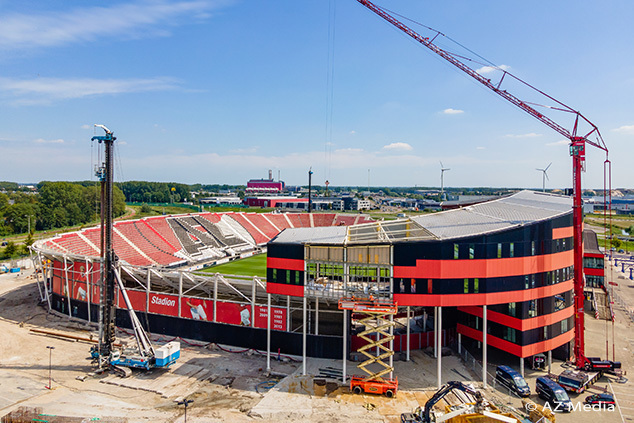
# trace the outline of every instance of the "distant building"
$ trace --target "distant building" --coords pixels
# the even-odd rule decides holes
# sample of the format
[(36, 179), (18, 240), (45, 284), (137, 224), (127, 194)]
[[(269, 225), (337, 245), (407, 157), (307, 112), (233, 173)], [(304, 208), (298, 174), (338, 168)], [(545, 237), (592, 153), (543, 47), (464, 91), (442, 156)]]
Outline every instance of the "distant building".
[(223, 204), (232, 205), (237, 205), (242, 204), (242, 200), (238, 197), (232, 196), (221, 196), (217, 197), (212, 197), (200, 198), (199, 200), (201, 204), (214, 204), (219, 205)]
[(249, 194), (278, 194), (285, 191), (285, 183), (279, 180), (275, 181), (272, 177), (272, 172), (273, 171), (269, 170), (269, 179), (252, 179), (247, 182), (246, 193)]

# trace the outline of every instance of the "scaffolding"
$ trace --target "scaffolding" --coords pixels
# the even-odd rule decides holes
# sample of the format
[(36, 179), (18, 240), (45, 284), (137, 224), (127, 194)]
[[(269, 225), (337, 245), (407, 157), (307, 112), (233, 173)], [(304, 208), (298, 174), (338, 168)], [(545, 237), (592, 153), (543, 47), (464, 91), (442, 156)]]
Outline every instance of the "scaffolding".
[[(397, 304), (392, 301), (376, 300), (371, 297), (367, 299), (359, 299), (352, 297), (339, 300), (339, 309), (352, 311), (352, 317), (359, 324), (364, 326), (364, 330), (356, 335), (367, 343), (356, 350), (367, 358), (357, 366), (360, 370), (366, 373), (366, 377), (356, 376), (351, 377), (350, 389), (355, 393), (367, 392), (371, 393), (384, 394), (389, 397), (395, 395), (398, 388), (398, 380), (393, 377), (394, 368), (393, 364), (394, 316), (397, 312)], [(369, 335), (375, 334), (375, 340)]]

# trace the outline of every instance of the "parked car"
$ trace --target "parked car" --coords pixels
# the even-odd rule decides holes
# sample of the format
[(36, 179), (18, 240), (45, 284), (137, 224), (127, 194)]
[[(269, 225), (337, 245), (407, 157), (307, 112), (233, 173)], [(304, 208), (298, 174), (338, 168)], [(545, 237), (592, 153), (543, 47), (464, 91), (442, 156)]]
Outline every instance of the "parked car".
[(606, 393), (601, 394), (595, 394), (588, 396), (584, 399), (585, 404), (593, 405), (598, 404), (605, 407), (611, 406), (615, 406), (615, 401), (613, 395)]
[(553, 411), (571, 412), (573, 408), (573, 405), (566, 391), (558, 384), (549, 378), (547, 377), (539, 377), (536, 381), (536, 392), (538, 396), (548, 402), (553, 407)]
[(526, 397), (530, 395), (530, 390), (529, 386), (519, 372), (516, 371), (510, 367), (505, 365), (497, 366), (496, 373), (496, 382), (497, 382), (509, 389), (520, 397)]

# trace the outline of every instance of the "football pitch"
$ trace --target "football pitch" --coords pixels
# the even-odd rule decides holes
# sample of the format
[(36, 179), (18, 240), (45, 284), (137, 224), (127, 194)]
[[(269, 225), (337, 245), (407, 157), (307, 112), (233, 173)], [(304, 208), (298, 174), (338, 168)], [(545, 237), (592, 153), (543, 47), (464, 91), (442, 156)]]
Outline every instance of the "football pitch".
[(259, 254), (254, 256), (237, 260), (227, 263), (202, 269), (203, 272), (248, 276), (256, 276), (266, 278), (266, 262), (267, 254)]

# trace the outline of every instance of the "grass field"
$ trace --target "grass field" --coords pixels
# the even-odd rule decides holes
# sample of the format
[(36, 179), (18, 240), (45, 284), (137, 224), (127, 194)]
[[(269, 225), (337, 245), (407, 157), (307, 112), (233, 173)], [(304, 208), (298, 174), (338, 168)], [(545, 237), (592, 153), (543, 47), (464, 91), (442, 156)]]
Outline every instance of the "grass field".
[(215, 273), (249, 276), (256, 276), (266, 278), (266, 262), (267, 254), (260, 254), (254, 256), (234, 261), (216, 266), (204, 268), (202, 272)]

